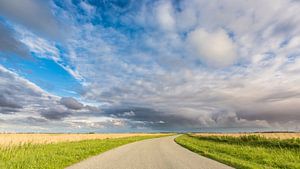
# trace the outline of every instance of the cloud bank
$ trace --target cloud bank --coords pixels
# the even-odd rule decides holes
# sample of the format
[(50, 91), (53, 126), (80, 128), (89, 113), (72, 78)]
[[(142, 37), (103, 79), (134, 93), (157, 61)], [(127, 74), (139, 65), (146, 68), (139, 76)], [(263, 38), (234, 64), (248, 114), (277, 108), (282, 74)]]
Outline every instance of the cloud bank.
[[(29, 51), (34, 59), (52, 61), (60, 66), (81, 85), (82, 90), (70, 92), (77, 93), (76, 97), (44, 90), (21, 75), (19, 66), (10, 66), (7, 60), (2, 62), (1, 71), (0, 120), (4, 121), (3, 128), (13, 130), (12, 124), (28, 126), (28, 130), (79, 131), (106, 131), (199, 130), (209, 129), (256, 130), (299, 130), (300, 111), (300, 18), (298, 14), (300, 3), (296, 1), (279, 0), (253, 1), (219, 1), (215, 0), (153, 1), (51, 1), (47, 3), (39, 3), (32, 0), (28, 0), (32, 13), (22, 9), (16, 14), (9, 12), (20, 7), (12, 2), (1, 2), (0, 14), (3, 19), (0, 23), (0, 33), (7, 43), (0, 45), (1, 53), (9, 52), (24, 56), (23, 48)], [(68, 27), (68, 34), (60, 43), (48, 36), (59, 37), (61, 32), (59, 24), (62, 20)], [(31, 15), (40, 14), (33, 21)], [(34, 79), (31, 75), (25, 75)]]

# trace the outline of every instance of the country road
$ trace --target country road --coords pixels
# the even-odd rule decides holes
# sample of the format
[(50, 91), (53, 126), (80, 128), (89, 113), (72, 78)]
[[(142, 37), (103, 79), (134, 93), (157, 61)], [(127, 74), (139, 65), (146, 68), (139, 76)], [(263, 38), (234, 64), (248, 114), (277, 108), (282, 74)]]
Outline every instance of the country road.
[(68, 169), (230, 169), (231, 167), (225, 165), (215, 161), (199, 155), (188, 150), (175, 143), (174, 140), (177, 136), (169, 136), (165, 137), (145, 140), (125, 145), (90, 158), (67, 168)]

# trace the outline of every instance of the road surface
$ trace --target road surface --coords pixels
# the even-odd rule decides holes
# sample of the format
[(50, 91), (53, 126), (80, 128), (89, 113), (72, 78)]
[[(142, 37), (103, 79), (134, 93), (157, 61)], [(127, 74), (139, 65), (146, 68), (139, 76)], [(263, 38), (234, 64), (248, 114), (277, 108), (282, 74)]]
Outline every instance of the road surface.
[(128, 144), (108, 151), (96, 156), (90, 158), (67, 168), (68, 169), (230, 169), (231, 167), (225, 165), (215, 161), (199, 155), (188, 150), (175, 143), (174, 140), (177, 136), (169, 136), (158, 138), (145, 140)]

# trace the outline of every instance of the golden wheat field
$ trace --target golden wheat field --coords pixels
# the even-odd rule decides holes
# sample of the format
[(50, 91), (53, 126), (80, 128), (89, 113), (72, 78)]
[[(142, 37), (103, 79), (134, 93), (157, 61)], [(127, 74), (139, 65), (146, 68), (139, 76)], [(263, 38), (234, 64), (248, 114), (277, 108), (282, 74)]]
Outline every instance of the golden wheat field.
[(35, 144), (41, 144), (56, 143), (60, 142), (77, 141), (83, 140), (98, 139), (116, 138), (120, 138), (136, 136), (144, 136), (159, 135), (163, 135), (160, 133), (111, 133), (109, 134), (0, 134), (0, 146), (7, 146), (24, 144), (28, 143)]
[(287, 139), (296, 138), (300, 138), (300, 133), (293, 133), (281, 132), (283, 133), (277, 132), (279, 133), (193, 133), (193, 135), (200, 136), (231, 136), (235, 137), (251, 135), (257, 135), (262, 136), (268, 138), (272, 138)]

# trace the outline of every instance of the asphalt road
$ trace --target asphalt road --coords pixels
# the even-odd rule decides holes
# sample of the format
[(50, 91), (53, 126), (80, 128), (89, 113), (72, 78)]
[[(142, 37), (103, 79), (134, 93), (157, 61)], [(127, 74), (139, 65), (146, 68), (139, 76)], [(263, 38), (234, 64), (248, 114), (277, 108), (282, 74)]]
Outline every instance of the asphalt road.
[(176, 136), (169, 136), (165, 137), (145, 140), (128, 144), (108, 151), (101, 154), (88, 159), (67, 168), (69, 169), (228, 169), (232, 168), (225, 165), (192, 152), (182, 147), (173, 141)]

